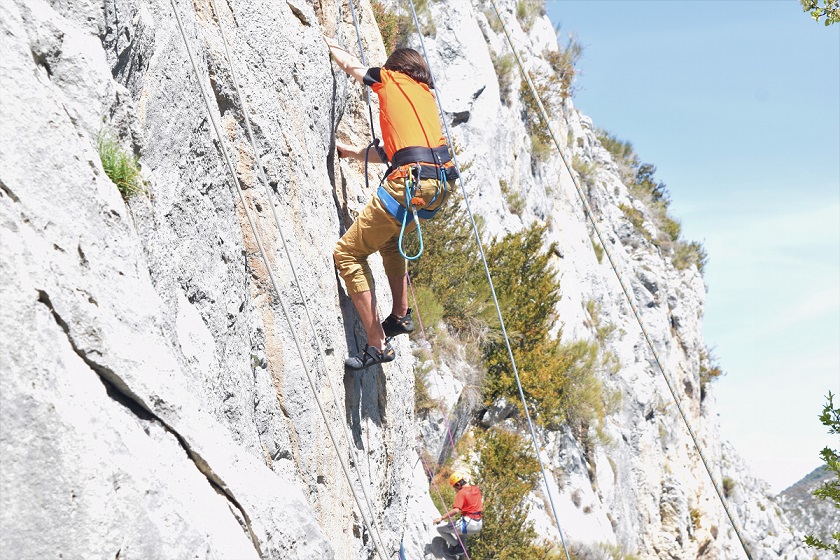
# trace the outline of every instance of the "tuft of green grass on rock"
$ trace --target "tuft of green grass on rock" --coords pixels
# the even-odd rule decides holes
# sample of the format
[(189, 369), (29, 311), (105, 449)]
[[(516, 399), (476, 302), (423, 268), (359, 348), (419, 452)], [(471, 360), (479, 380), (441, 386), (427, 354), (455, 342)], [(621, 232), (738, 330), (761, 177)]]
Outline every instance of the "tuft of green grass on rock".
[(143, 181), (137, 157), (129, 154), (120, 146), (114, 136), (108, 133), (100, 133), (97, 140), (97, 146), (102, 165), (107, 176), (117, 187), (124, 199), (128, 199), (143, 192)]

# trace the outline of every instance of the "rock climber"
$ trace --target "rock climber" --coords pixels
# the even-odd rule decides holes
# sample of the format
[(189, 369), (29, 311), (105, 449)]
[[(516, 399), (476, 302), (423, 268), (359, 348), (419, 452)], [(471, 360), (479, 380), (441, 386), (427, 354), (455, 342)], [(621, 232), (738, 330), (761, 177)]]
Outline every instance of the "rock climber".
[[(445, 523), (437, 526), (437, 530), (447, 543), (449, 555), (457, 557), (465, 553), (466, 541), (468, 537), (481, 531), (482, 527), (482, 516), (483, 500), (481, 492), (478, 486), (468, 484), (464, 474), (457, 471), (452, 473), (449, 479), (449, 483), (457, 492), (452, 509), (447, 512), (443, 516), (432, 520), (436, 525), (445, 520)], [(452, 520), (452, 517), (460, 513), (461, 517), (457, 520)]]
[[(349, 369), (357, 370), (395, 359), (395, 352), (390, 343), (391, 337), (412, 332), (414, 328), (407, 296), (407, 262), (399, 247), (399, 236), (403, 223), (398, 218), (400, 211), (404, 213), (407, 201), (431, 214), (442, 205), (457, 176), (442, 131), (434, 94), (431, 73), (422, 56), (415, 50), (403, 48), (394, 50), (382, 67), (366, 67), (328, 36), (323, 37), (335, 62), (342, 70), (362, 84), (370, 86), (379, 99), (381, 132), (384, 149), (370, 146), (361, 148), (336, 142), (338, 156), (376, 163), (390, 163), (389, 171), (377, 193), (360, 212), (356, 220), (337, 243), (333, 254), (336, 266), (365, 329), (367, 337), (365, 348), (344, 362)], [(392, 312), (381, 324), (377, 310), (372, 275), (366, 258), (378, 250), (381, 256), (392, 296)], [(417, 227), (413, 220), (405, 226), (405, 234)], [(407, 182), (410, 196), (406, 197)]]

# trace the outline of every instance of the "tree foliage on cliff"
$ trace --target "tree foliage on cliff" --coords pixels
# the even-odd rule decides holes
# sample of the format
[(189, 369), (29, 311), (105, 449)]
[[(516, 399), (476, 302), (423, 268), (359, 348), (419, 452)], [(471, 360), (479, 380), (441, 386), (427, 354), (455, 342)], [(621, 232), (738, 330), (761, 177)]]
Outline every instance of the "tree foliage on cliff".
[[(826, 482), (820, 487), (813, 491), (813, 495), (819, 499), (832, 501), (836, 508), (840, 508), (840, 457), (837, 450), (826, 447), (819, 453), (828, 470), (835, 474), (835, 478)], [(840, 434), (840, 408), (834, 408), (833, 400), (834, 396), (830, 391), (827, 396), (827, 401), (820, 416), (820, 420), (829, 430), (829, 434)], [(832, 533), (831, 538), (834, 542), (827, 542), (813, 535), (807, 535), (804, 542), (809, 546), (821, 550), (825, 550), (840, 554), (840, 531)]]
[(828, 26), (832, 24), (840, 22), (840, 0), (800, 0), (803, 10), (810, 13), (811, 17), (818, 23), (824, 17), (824, 25)]
[(621, 178), (632, 196), (643, 202), (649, 213), (651, 220), (660, 232), (655, 239), (642, 225), (647, 217), (639, 211), (627, 205), (619, 205), (639, 233), (665, 253), (671, 255), (673, 266), (682, 271), (694, 264), (700, 273), (704, 272), (709, 257), (702, 243), (683, 239), (680, 222), (669, 214), (670, 195), (665, 183), (655, 177), (657, 167), (652, 164), (642, 162), (629, 141), (623, 141), (603, 129), (597, 129), (596, 134), (601, 145), (609, 151), (618, 165)]
[(479, 460), (476, 481), (484, 496), (483, 519), (483, 530), (468, 542), (469, 554), (473, 560), (497, 560), (542, 559), (551, 558), (551, 550), (538, 543), (533, 523), (527, 520), (528, 508), (524, 498), (537, 487), (539, 476), (539, 464), (527, 439), (514, 433), (499, 429), (491, 429), (480, 436), (478, 443)]
[[(457, 334), (480, 341), (487, 329), (488, 322), (492, 320), (491, 300), (489, 287), (481, 265), (480, 255), (470, 223), (465, 219), (460, 205), (461, 197), (457, 192), (450, 195), (445, 207), (438, 213), (434, 220), (425, 221), (421, 225), (424, 238), (424, 250), (421, 258), (411, 264), (410, 272), (413, 284), (418, 291), (423, 290), (423, 296), (419, 301), (421, 315), (426, 308), (441, 309), (439, 315)], [(411, 235), (405, 242), (408, 254), (415, 254), (419, 247), (416, 235)]]

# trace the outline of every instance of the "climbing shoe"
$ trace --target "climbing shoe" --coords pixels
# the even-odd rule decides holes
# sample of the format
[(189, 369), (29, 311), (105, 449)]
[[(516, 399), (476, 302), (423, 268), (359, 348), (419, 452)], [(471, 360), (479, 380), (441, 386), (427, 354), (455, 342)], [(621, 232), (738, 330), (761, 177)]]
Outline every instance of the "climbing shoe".
[(462, 558), (464, 555), (463, 550), (461, 544), (457, 544), (453, 546), (448, 546), (447, 550), (447, 554), (452, 557), (458, 559)]
[(390, 343), (386, 343), (384, 350), (381, 351), (377, 348), (366, 345), (364, 349), (356, 355), (350, 357), (345, 360), (345, 366), (350, 369), (355, 370), (360, 370), (376, 364), (393, 361), (396, 357), (395, 352)]
[(387, 338), (391, 338), (401, 334), (408, 334), (414, 331), (414, 324), (411, 315), (411, 308), (408, 308), (406, 315), (402, 317), (398, 317), (392, 314), (387, 317), (385, 321), (382, 322), (382, 327)]

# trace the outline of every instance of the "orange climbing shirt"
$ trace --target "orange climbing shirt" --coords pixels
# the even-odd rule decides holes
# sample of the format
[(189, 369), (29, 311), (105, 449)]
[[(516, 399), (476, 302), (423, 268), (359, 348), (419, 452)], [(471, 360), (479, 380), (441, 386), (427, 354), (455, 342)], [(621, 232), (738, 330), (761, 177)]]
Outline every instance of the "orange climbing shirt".
[[(382, 68), (370, 68), (364, 80), (378, 96), (380, 107), (380, 124), (384, 148), (389, 160), (393, 158), (394, 153), (403, 148), (414, 146), (436, 148), (447, 144), (440, 123), (438, 110), (434, 95), (427, 84), (418, 82), (405, 74)], [(400, 168), (389, 177), (393, 179), (406, 175), (406, 169)], [(452, 166), (451, 161), (446, 167)]]
[(429, 147), (433, 148), (445, 145), (445, 139), (442, 133), (437, 106), (433, 93), (425, 83), (417, 82), (407, 75), (382, 68), (371, 68), (366, 80), (377, 95), (380, 103), (380, 123), (384, 148), (390, 160), (399, 149), (411, 146)]
[(456, 495), (453, 507), (459, 509), (464, 516), (474, 519), (481, 519), (481, 514), (483, 506), (483, 500), (479, 487), (474, 485), (469, 485), (461, 488)]

